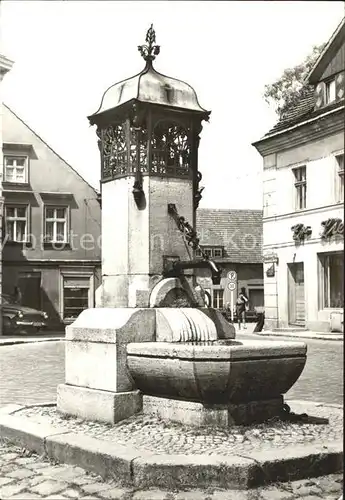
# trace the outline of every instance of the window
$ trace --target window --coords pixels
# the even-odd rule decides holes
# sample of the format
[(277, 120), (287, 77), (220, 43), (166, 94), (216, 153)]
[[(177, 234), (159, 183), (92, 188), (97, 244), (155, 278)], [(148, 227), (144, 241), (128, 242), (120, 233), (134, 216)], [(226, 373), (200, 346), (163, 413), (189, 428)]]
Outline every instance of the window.
[(295, 202), (295, 206), (296, 210), (302, 210), (306, 208), (306, 187), (307, 189), (306, 180), (306, 166), (303, 166), (293, 169), (295, 180), (295, 197), (296, 195)]
[(221, 258), (222, 256), (222, 249), (220, 248), (215, 248), (213, 251), (213, 256), (216, 257)]
[(344, 308), (344, 284), (343, 275), (344, 271), (343, 254), (342, 252), (334, 252), (332, 253), (319, 254), (319, 259), (321, 271), (319, 279), (321, 302), (321, 308)]
[(5, 208), (6, 232), (7, 237), (9, 241), (21, 242), (25, 242), (27, 239), (27, 206), (11, 206), (7, 205)]
[(222, 289), (214, 289), (213, 292), (213, 308), (219, 309), (223, 309), (223, 300), (224, 290)]
[(325, 103), (328, 104), (329, 104), (335, 101), (336, 99), (336, 90), (335, 79), (332, 79), (325, 83)]
[(54, 242), (67, 242), (67, 207), (45, 207), (45, 241), (53, 243)]
[(337, 187), (338, 185), (337, 194), (337, 201), (342, 202), (344, 201), (344, 154), (338, 154), (340, 155), (336, 155), (337, 169)]
[(5, 172), (5, 182), (19, 183), (23, 183), (27, 182), (26, 178), (27, 178), (26, 172), (27, 166), (27, 157), (21, 156), (4, 156)]
[(64, 278), (63, 283), (63, 319), (66, 321), (71, 322), (75, 320), (80, 314), (83, 310), (88, 308), (89, 306), (90, 277), (82, 277), (74, 277)]

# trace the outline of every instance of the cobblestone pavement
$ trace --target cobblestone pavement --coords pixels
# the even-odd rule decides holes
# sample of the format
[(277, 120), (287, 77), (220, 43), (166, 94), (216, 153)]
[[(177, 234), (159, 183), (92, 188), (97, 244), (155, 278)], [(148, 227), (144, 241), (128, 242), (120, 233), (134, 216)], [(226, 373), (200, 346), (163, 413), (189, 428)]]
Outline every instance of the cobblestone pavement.
[(134, 448), (139, 452), (154, 452), (158, 454), (220, 455), (225, 456), (236, 454), (248, 456), (254, 451), (258, 452), (298, 445), (305, 445), (330, 441), (343, 442), (343, 409), (326, 406), (321, 406), (302, 404), (292, 402), (291, 409), (294, 413), (299, 414), (305, 412), (314, 418), (307, 422), (284, 422), (275, 420), (258, 425), (248, 427), (244, 426), (236, 426), (225, 429), (213, 427), (195, 428), (171, 422), (167, 423), (155, 417), (139, 414), (113, 425), (97, 422), (84, 421), (78, 418), (70, 417), (66, 419), (57, 412), (55, 407), (37, 407), (16, 411), (13, 416), (27, 418), (31, 421), (40, 423), (58, 428), (63, 432), (72, 432)]
[(0, 406), (11, 403), (20, 404), (32, 404), (56, 400), (56, 389), (57, 385), (64, 382), (64, 342), (50, 342), (23, 344), (8, 346), (0, 346)]
[[(56, 400), (56, 386), (64, 381), (64, 342), (43, 342), (32, 344), (24, 344), (0, 347), (1, 365), (0, 390), (0, 405), (13, 403), (20, 404), (31, 404)], [(320, 340), (308, 340), (306, 342), (308, 346), (308, 354), (306, 366), (300, 378), (287, 395), (287, 399), (303, 399), (313, 401), (319, 401), (331, 403), (343, 404), (343, 343), (339, 342)], [(259, 336), (241, 332), (236, 338), (259, 338)], [(270, 337), (261, 337), (263, 341), (269, 341)], [(297, 339), (283, 338), (287, 340), (292, 341)], [(284, 340), (280, 336), (279, 340)]]
[(125, 500), (287, 500), (305, 498), (305, 500), (337, 500), (341, 497), (343, 480), (341, 474), (334, 474), (322, 477), (285, 483), (281, 483), (252, 490), (218, 490), (214, 489), (186, 491), (138, 490), (125, 488), (111, 481), (103, 481), (101, 477), (87, 472), (78, 467), (51, 463), (44, 458), (5, 443), (0, 443), (0, 500), (15, 499), (27, 500), (36, 499), (54, 499), (111, 500), (116, 499)]

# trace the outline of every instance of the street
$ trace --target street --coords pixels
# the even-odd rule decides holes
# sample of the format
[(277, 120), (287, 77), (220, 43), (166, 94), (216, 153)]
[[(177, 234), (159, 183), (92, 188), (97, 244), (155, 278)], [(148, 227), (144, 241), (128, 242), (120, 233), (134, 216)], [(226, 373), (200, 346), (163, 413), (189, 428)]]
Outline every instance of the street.
[[(56, 389), (57, 385), (64, 382), (64, 342), (47, 342), (6, 346), (0, 347), (0, 406), (12, 403), (23, 404), (31, 404), (55, 401), (56, 395)], [(331, 403), (343, 404), (343, 343), (338, 341), (314, 340), (307, 339), (306, 342), (308, 346), (307, 363), (301, 377), (287, 394), (287, 399), (301, 399)], [(236, 335), (238, 339), (244, 338), (248, 339), (259, 338), (259, 336), (248, 333)], [(264, 341), (275, 340), (277, 337), (260, 337)], [(297, 339), (281, 337), (278, 339), (292, 341)]]

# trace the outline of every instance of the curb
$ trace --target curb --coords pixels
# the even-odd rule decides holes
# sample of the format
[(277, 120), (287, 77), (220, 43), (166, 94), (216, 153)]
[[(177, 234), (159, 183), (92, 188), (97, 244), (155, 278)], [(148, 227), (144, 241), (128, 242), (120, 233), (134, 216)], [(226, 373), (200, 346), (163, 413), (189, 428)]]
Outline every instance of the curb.
[(23, 344), (36, 343), (42, 342), (57, 341), (64, 341), (65, 337), (44, 338), (30, 339), (24, 339), (26, 338), (20, 339), (16, 339), (10, 340), (12, 339), (1, 340), (1, 336), (0, 338), (0, 347), (3, 346), (7, 346)]
[(293, 334), (288, 332), (284, 333), (273, 332), (261, 333), (263, 332), (259, 332), (255, 334), (259, 336), (278, 337), (286, 337), (300, 339), (307, 339), (311, 340), (316, 339), (316, 340), (335, 341), (340, 341), (340, 342), (344, 341), (344, 334), (335, 335), (331, 334), (323, 335), (307, 335), (302, 333), (300, 334)]
[(28, 418), (11, 415), (20, 409), (19, 405), (12, 405), (0, 411), (0, 438), (16, 445), (46, 456), (50, 459), (60, 462), (79, 466), (85, 469), (99, 474), (104, 478), (114, 479), (121, 484), (138, 488), (149, 488), (153, 487), (167, 489), (218, 487), (228, 489), (246, 489), (261, 486), (272, 482), (297, 480), (340, 472), (343, 470), (343, 450), (342, 443), (334, 442), (294, 446), (288, 448), (257, 452), (251, 452), (250, 456), (236, 454), (232, 456), (178, 455), (158, 454), (140, 451), (130, 447), (67, 431), (57, 427), (33, 422)]

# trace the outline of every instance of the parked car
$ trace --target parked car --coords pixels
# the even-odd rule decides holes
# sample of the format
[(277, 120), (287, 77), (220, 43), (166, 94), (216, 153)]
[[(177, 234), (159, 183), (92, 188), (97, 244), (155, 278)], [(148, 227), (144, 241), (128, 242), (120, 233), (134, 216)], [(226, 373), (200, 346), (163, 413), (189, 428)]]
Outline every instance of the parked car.
[(46, 312), (37, 310), (29, 307), (24, 306), (15, 302), (11, 296), (3, 294), (2, 297), (2, 303), (0, 304), (0, 308), (2, 316), (3, 328), (3, 332), (5, 335), (18, 334), (28, 334), (37, 333), (41, 330), (46, 329), (48, 325), (48, 315)]

